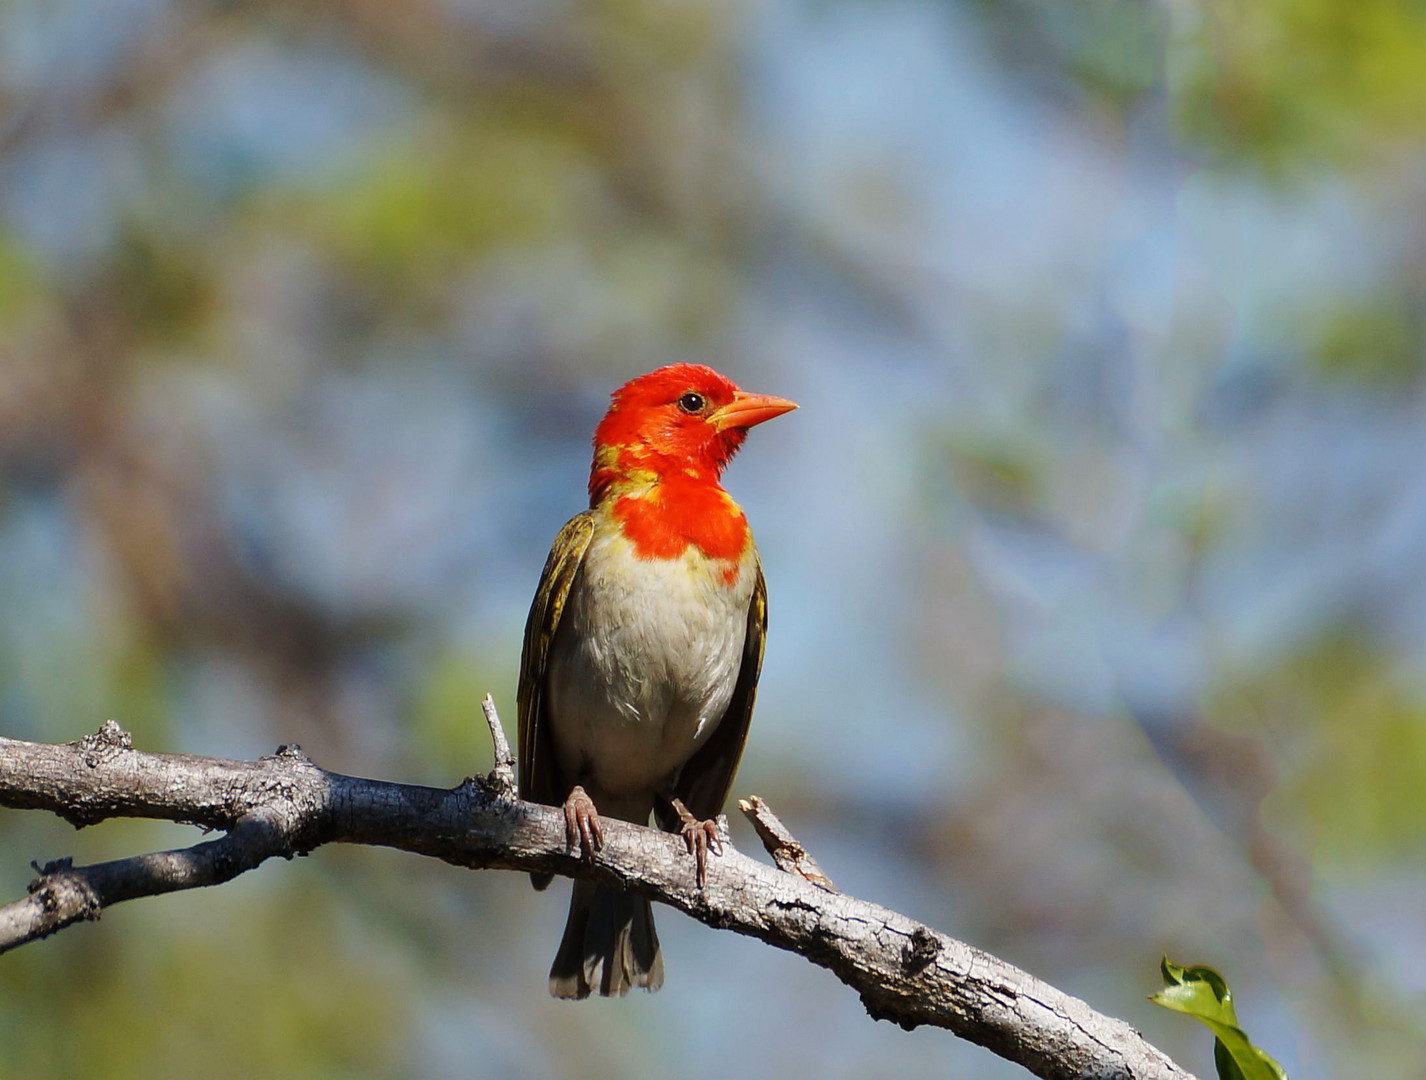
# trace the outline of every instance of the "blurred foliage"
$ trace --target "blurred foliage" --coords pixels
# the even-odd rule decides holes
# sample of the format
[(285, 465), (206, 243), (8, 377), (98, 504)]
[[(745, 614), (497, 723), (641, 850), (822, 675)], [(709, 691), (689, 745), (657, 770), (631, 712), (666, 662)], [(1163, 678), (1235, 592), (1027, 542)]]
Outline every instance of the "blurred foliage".
[(1210, 0), (1158, 5), (1141, 0), (1094, 0), (1069, 6), (1037, 0), (979, 5), (1003, 60), (1022, 71), (1029, 84), (1060, 92), (1070, 89), (1130, 108), (1141, 98), (1167, 89), (1183, 152), (1218, 165), (1251, 168), (1278, 179), (1301, 177), (1317, 162), (1352, 168), (1383, 164), (1402, 147), (1426, 134), (1426, 12), (1420, 4), (1395, 0), (1270, 0), (1264, 3)]
[(1326, 375), (1345, 378), (1363, 385), (1390, 391), (1414, 382), (1426, 368), (1426, 310), (1419, 295), (1393, 295), (1384, 292), (1360, 301), (1345, 297), (1329, 300), (1324, 311), (1314, 320), (1318, 329), (1309, 356), (1316, 368)]
[[(439, 770), (432, 768), (432, 782), (440, 782), (454, 763), (468, 775), (483, 773), (489, 769), (493, 753), (482, 710), (482, 701), (490, 686), (505, 684), (506, 680), (492, 678), (493, 672), (470, 662), (474, 650), (451, 648), (440, 651), (429, 659), (429, 665), (417, 681), (417, 698), (410, 711), (410, 734), (416, 747), (433, 763), (439, 763)], [(517, 744), (513, 701), (507, 702), (502, 722), (512, 746)]]
[(0, 326), (6, 326), (27, 312), (43, 295), (43, 281), (36, 261), (26, 247), (4, 230), (0, 228)]
[(1042, 500), (1045, 488), (1043, 455), (1023, 440), (986, 433), (964, 432), (952, 436), (942, 450), (949, 474), (951, 488), (985, 509), (1002, 513), (1026, 515)]
[(284, 215), (300, 228), (305, 221), (316, 228), (337, 256), (360, 272), (381, 275), (383, 290), (443, 280), (469, 262), (471, 252), (548, 242), (579, 233), (579, 195), (592, 187), (594, 167), (575, 142), (541, 118), (478, 118), (454, 132), (427, 133), (423, 140), (386, 147), (365, 163), (365, 168), (314, 200), (303, 200)]
[(1350, 168), (1381, 162), (1401, 141), (1421, 138), (1426, 109), (1426, 11), (1420, 4), (1393, 0), (1270, 0), (1262, 3), (1212, 0), (1181, 6), (1172, 54), (1176, 112), (1183, 135), (1211, 158), (1256, 167), (1279, 177), (1298, 173), (1316, 160)]
[(1167, 26), (1164, 10), (1158, 6), (1130, 0), (1093, 0), (1076, 8), (1047, 6), (1056, 13), (1052, 36), (1070, 47), (1069, 70), (1074, 76), (1107, 97), (1128, 99), (1152, 89), (1162, 78), (1163, 44)]
[[(251, 894), (216, 900), (202, 893), (152, 901), (152, 911), (125, 910), (107, 915), (104, 927), (84, 927), (70, 937), (8, 957), (0, 987), (0, 1071), (13, 1076), (102, 1076), (119, 1080), (191, 1075), (197, 1061), (213, 1080), (267, 1076), (318, 1078), (391, 1076), (398, 1059), (393, 1038), (407, 1023), (405, 987), (398, 969), (375, 970), (352, 959), (324, 898), (309, 885), (290, 882), (259, 904)], [(50, 1009), (67, 998), (77, 1004), (61, 1037), (52, 1033)], [(71, 995), (76, 984), (84, 988), (76, 1001)]]
[(1287, 1075), (1271, 1057), (1254, 1045), (1239, 1026), (1230, 988), (1218, 972), (1207, 966), (1179, 967), (1164, 956), (1161, 968), (1167, 987), (1152, 996), (1151, 1000), (1166, 1008), (1192, 1016), (1204, 1023), (1215, 1035), (1214, 1057), (1219, 1080), (1287, 1080)]
[(105, 270), (106, 280), (96, 284), (114, 306), (113, 317), (121, 321), (134, 337), (160, 347), (194, 343), (187, 340), (211, 316), (215, 303), (213, 271), (200, 248), (133, 221), (120, 228)]
[(1027, 80), (1044, 88), (1047, 73), (1057, 71), (1069, 77), (1069, 85), (1093, 98), (1125, 109), (1162, 82), (1169, 22), (1165, 7), (1140, 0), (1091, 0), (1071, 6), (1038, 0), (1013, 0), (1002, 2), (976, 1), (1004, 59), (1019, 68)]
[(1271, 668), (1221, 690), (1207, 706), (1207, 715), (1221, 727), (1258, 734), (1274, 745), (1274, 754), (1288, 766), (1264, 808), (1278, 828), (1297, 833), (1319, 860), (1359, 868), (1418, 854), (1426, 842), (1426, 810), (1419, 794), (1426, 789), (1426, 692), (1410, 665), (1396, 659), (1359, 627), (1346, 629), (1309, 642)]

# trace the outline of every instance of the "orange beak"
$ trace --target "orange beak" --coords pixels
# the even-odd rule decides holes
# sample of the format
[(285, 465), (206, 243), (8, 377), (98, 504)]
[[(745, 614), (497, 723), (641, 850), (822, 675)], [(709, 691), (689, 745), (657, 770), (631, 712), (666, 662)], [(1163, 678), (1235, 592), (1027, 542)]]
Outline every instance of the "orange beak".
[(731, 402), (708, 415), (707, 420), (720, 432), (729, 428), (746, 429), (798, 408), (797, 404), (789, 400), (769, 395), (753, 394), (738, 391)]

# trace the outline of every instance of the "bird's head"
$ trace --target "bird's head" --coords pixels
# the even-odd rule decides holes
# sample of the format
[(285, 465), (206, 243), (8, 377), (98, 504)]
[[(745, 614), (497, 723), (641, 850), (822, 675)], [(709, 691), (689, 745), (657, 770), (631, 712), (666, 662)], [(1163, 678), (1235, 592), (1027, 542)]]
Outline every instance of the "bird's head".
[(595, 455), (589, 488), (593, 498), (618, 479), (636, 472), (651, 473), (657, 480), (676, 475), (715, 482), (752, 427), (798, 407), (783, 398), (744, 392), (731, 381), (707, 366), (684, 363), (667, 366), (633, 379), (614, 392), (610, 407), (594, 434)]

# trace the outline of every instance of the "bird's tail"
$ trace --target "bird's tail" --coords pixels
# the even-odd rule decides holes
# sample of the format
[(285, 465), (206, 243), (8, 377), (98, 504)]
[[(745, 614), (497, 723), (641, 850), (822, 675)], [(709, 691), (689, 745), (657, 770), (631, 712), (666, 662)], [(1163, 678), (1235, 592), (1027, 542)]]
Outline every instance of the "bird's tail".
[(663, 964), (649, 900), (578, 880), (574, 884), (565, 932), (549, 975), (550, 992), (556, 998), (583, 999), (596, 989), (601, 996), (623, 996), (634, 986), (654, 991), (663, 983)]

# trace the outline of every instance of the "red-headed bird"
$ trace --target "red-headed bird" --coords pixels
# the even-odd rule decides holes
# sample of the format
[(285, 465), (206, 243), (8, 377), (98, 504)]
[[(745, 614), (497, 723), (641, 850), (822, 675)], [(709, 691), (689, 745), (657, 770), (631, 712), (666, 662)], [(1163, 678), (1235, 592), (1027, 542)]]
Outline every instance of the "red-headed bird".
[[(652, 811), (669, 831), (682, 831), (703, 881), (708, 846), (720, 850), (712, 821), (723, 807), (746, 740), (761, 663), (766, 623), (766, 593), (759, 559), (745, 515), (719, 484), (720, 475), (752, 427), (797, 407), (785, 399), (742, 392), (734, 383), (704, 365), (675, 364), (636, 378), (613, 393), (611, 406), (595, 432), (589, 509), (567, 522), (552, 546), (527, 621), (518, 692), (520, 790), (525, 799), (564, 807), (569, 842), (591, 860), (602, 843), (599, 814), (646, 825)], [(561, 944), (550, 971), (550, 993), (559, 998), (622, 995), (636, 985), (653, 991), (663, 983), (663, 967), (649, 900), (576, 880)], [(537, 890), (549, 884), (549, 875), (531, 875)]]

